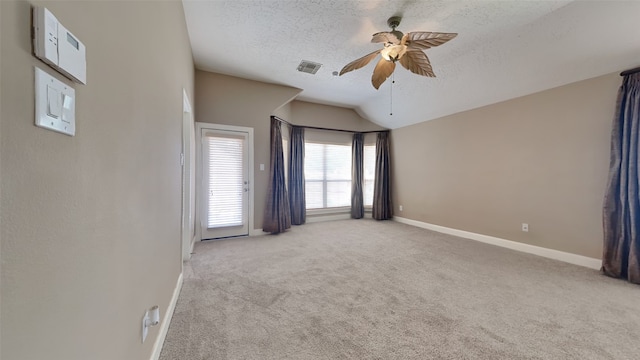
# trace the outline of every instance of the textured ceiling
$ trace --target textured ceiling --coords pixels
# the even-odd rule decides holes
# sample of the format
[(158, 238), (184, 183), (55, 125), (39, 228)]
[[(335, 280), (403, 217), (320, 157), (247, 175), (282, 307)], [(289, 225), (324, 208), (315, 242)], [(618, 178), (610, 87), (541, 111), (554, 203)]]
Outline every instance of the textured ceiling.
[[(581, 80), (640, 65), (640, 1), (457, 1), (379, 0), (357, 1), (335, 0), (278, 1), (272, 0), (217, 0), (203, 1), (183, 0), (186, 20), (197, 69), (304, 89), (297, 99), (354, 108), (362, 116), (382, 126), (396, 128), (459, 112)], [(370, 84), (375, 61), (363, 68), (338, 77), (331, 75), (349, 62), (379, 48), (380, 44), (370, 43), (372, 33), (389, 30), (385, 21), (392, 15), (403, 15), (399, 29), (405, 33), (413, 31), (456, 32), (458, 37), (441, 46), (426, 50), (437, 78), (429, 78), (416, 75), (397, 65), (394, 85), (389, 78), (377, 91)], [(302, 59), (324, 64), (316, 75), (296, 71)]]

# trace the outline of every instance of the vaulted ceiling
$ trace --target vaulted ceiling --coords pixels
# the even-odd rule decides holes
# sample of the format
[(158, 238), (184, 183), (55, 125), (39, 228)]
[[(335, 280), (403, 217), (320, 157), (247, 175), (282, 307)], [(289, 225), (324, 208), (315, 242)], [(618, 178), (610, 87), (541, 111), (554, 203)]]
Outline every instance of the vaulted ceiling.
[[(374, 0), (358, 1), (336, 0), (197, 0), (182, 0), (196, 67), (203, 70), (303, 89), (297, 99), (319, 103), (353, 108), (362, 116), (387, 128), (397, 128), (521, 96), (573, 82), (640, 65), (640, 1), (608, 1), (432, 0)], [(386, 20), (393, 15), (403, 16), (398, 30), (405, 33), (415, 31), (452, 32), (460, 34), (448, 43), (425, 51), (431, 61), (436, 78), (419, 76), (398, 65), (393, 75), (377, 91), (370, 82), (376, 60), (362, 68), (340, 76), (332, 75), (349, 62), (382, 47), (370, 41), (373, 33), (390, 30)], [(301, 59), (323, 64), (315, 75), (297, 71)]]

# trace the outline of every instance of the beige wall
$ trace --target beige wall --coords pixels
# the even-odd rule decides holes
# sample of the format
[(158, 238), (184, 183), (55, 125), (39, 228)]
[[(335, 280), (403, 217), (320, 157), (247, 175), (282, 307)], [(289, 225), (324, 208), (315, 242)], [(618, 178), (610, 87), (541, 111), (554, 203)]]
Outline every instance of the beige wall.
[(287, 120), (291, 118), (291, 103), (289, 102), (277, 109), (273, 112), (273, 116), (274, 115), (282, 119), (283, 119)]
[[(602, 199), (607, 180), (610, 133), (620, 76), (611, 74), (523, 97), (392, 131), (393, 190), (397, 216), (596, 258), (600, 258), (602, 237), (601, 218)], [(529, 233), (521, 232), (521, 223), (529, 223)], [(398, 212), (398, 205), (403, 205), (404, 211)]]
[[(45, 2), (1, 1), (1, 74), (2, 78), (1, 149), (2, 287), (2, 360), (33, 359), (149, 359), (160, 326), (152, 328), (145, 344), (141, 344), (141, 319), (146, 308), (158, 304), (164, 316), (181, 270), (180, 232), (181, 186), (180, 154), (183, 86), (193, 99), (193, 64), (182, 7), (179, 1), (146, 2), (140, 1)], [(87, 48), (87, 85), (72, 85), (76, 90), (76, 137), (71, 137), (34, 127), (34, 64), (66, 83), (71, 83), (31, 55), (30, 30), (30, 8), (31, 4), (45, 4), (64, 25), (83, 41)]]
[(367, 131), (384, 130), (385, 128), (379, 126), (360, 116), (352, 109), (300, 101), (291, 101), (291, 119), (289, 121), (299, 125), (321, 127), (336, 129), (360, 131)]
[[(371, 131), (384, 130), (386, 129), (365, 119), (358, 115), (353, 109), (313, 103), (295, 100), (290, 103), (291, 107), (290, 122), (297, 125), (355, 131)], [(323, 142), (334, 142), (338, 144), (350, 144), (352, 140), (352, 133), (307, 129), (305, 133), (305, 140)], [(370, 133), (365, 135), (365, 144), (375, 143), (376, 133)]]
[[(195, 109), (196, 121), (210, 123), (251, 127), (254, 129), (254, 172), (255, 176), (254, 193), (255, 198), (254, 217), (254, 227), (258, 229), (262, 228), (263, 216), (267, 193), (270, 146), (270, 116), (275, 115), (293, 124), (311, 126), (362, 131), (383, 129), (359, 116), (354, 110), (350, 109), (293, 100), (302, 90), (295, 88), (243, 79), (230, 76), (197, 70), (195, 79)], [(260, 171), (258, 166), (265, 163), (265, 171)], [(344, 133), (328, 133), (338, 135)]]

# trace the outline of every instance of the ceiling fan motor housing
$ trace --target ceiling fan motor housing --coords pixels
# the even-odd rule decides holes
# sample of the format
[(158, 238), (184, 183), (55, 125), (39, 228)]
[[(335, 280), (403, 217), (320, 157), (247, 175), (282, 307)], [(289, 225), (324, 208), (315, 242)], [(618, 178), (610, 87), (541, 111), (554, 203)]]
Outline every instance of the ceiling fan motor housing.
[(391, 34), (395, 35), (395, 36), (398, 40), (402, 40), (402, 39), (404, 35), (402, 32), (397, 30), (394, 30), (390, 32)]
[(398, 27), (402, 18), (399, 16), (393, 16), (389, 18), (387, 22), (388, 26), (395, 30), (396, 27)]

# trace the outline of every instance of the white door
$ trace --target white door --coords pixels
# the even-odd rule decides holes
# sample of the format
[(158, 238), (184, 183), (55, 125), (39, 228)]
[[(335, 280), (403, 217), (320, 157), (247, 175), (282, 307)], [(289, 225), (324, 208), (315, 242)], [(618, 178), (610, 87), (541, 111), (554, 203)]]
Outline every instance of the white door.
[(200, 197), (202, 208), (200, 219), (201, 227), (201, 239), (213, 239), (249, 235), (249, 133), (244, 131), (239, 131), (201, 128), (202, 190)]

